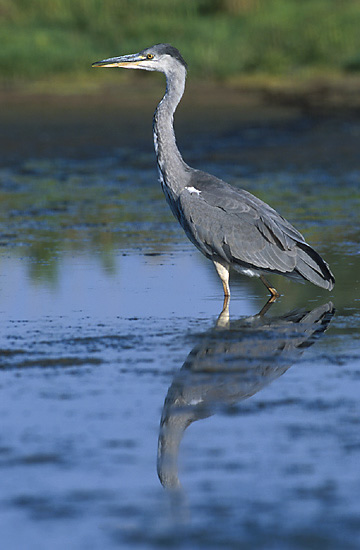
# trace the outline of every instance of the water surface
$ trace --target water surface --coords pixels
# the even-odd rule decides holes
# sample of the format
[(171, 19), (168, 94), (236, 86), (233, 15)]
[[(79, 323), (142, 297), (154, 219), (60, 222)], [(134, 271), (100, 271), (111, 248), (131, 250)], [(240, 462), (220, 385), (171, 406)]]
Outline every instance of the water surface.
[[(360, 413), (360, 275), (360, 169), (358, 155), (359, 121), (354, 115), (318, 118), (291, 110), (246, 113), (245, 118), (214, 106), (212, 118), (200, 108), (195, 113), (185, 105), (178, 138), (188, 163), (211, 172), (262, 197), (292, 222), (330, 263), (338, 283), (331, 293), (310, 285), (298, 285), (276, 277), (272, 280), (283, 295), (261, 318), (257, 314), (267, 302), (266, 292), (260, 282), (233, 275), (230, 313), (220, 316), (223, 290), (211, 264), (190, 245), (169, 211), (157, 181), (151, 142), (151, 105), (141, 105), (144, 123), (128, 105), (113, 104), (118, 120), (116, 140), (111, 105), (101, 114), (101, 98), (97, 105), (32, 105), (11, 105), (3, 116), (2, 153), (0, 179), (0, 347), (1, 361), (0, 382), (2, 428), (0, 434), (0, 528), (4, 546), (15, 548), (195, 548), (359, 548), (360, 540), (359, 513)], [(130, 134), (125, 122), (133, 116), (136, 123)]]

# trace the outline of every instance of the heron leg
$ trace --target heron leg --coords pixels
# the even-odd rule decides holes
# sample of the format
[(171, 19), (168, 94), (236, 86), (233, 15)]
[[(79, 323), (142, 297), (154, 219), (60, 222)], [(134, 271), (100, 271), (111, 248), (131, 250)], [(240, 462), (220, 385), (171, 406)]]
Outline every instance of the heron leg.
[(229, 326), (229, 301), (229, 296), (224, 296), (224, 299), (223, 308), (219, 316), (216, 324), (216, 328), (222, 329), (230, 327)]
[(226, 306), (225, 301), (229, 299), (230, 295), (229, 278), (229, 266), (228, 264), (213, 260), (214, 265), (219, 276), (222, 282), (223, 287), (224, 291), (224, 307)]
[(280, 295), (277, 290), (273, 287), (271, 285), (264, 276), (261, 273), (260, 278), (263, 283), (267, 288), (269, 291), (271, 295), (271, 300), (275, 301)]

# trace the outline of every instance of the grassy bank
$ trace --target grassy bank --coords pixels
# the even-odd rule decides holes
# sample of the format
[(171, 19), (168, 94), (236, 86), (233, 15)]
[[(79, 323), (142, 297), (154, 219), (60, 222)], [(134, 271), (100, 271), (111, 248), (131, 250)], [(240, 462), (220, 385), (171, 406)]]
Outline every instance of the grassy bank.
[(115, 54), (134, 52), (154, 43), (171, 42), (180, 49), (189, 63), (191, 72), (201, 77), (230, 79), (240, 75), (264, 75), (298, 76), (322, 73), (360, 72), (360, 2), (356, 0), (123, 0), (8, 0), (0, 0), (0, 31), (2, 45), (0, 51), (0, 71), (2, 82), (32, 81), (55, 75), (82, 75), (88, 72), (91, 62)]

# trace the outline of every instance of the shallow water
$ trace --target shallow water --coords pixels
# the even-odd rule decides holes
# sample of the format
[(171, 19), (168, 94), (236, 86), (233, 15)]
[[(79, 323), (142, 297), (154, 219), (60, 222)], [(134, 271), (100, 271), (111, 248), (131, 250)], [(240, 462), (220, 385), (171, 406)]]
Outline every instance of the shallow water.
[[(196, 129), (194, 118), (189, 125), (192, 140), (186, 140), (186, 123), (178, 134), (188, 161), (264, 198), (298, 227), (332, 266), (337, 283), (331, 294), (310, 285), (299, 285), (274, 277), (273, 282), (283, 295), (261, 318), (256, 315), (266, 303), (266, 292), (260, 282), (233, 275), (229, 317), (220, 315), (223, 289), (210, 263), (192, 247), (171, 215), (158, 186), (151, 144), (126, 146), (124, 134), (113, 149), (99, 139), (86, 156), (86, 139), (58, 152), (59, 135), (65, 137), (68, 121), (35, 117), (41, 129), (26, 150), (14, 146), (22, 124), (10, 121), (3, 139), (0, 181), (0, 275), (1, 349), (0, 395), (2, 427), (0, 434), (0, 530), (4, 547), (41, 549), (137, 547), (212, 548), (358, 548), (360, 543), (359, 503), (360, 479), (360, 342), (359, 333), (360, 309), (360, 170), (358, 154), (359, 120), (353, 117), (316, 119), (296, 113), (262, 122), (223, 120), (212, 132)], [(46, 151), (35, 141), (46, 135)], [(100, 131), (105, 135), (110, 119)], [(140, 141), (147, 142), (138, 128)]]

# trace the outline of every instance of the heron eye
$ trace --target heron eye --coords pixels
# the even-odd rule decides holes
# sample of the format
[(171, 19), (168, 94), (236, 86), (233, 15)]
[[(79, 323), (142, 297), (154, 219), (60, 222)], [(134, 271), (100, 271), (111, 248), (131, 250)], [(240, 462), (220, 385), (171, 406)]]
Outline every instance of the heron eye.
[(150, 53), (149, 54), (148, 53), (146, 57), (148, 57), (146, 58), (150, 60), (154, 58), (154, 55)]

